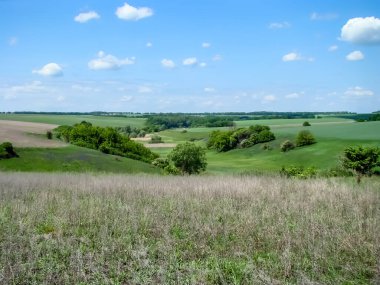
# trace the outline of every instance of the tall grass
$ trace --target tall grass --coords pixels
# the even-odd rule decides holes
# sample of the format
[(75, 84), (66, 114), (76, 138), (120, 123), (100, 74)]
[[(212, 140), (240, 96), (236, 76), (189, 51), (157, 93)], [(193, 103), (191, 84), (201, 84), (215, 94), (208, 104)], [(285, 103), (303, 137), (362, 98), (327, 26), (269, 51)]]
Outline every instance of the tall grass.
[(368, 179), (360, 186), (340, 180), (315, 180), (299, 181), (280, 178), (239, 176), (221, 177), (176, 177), (69, 174), (0, 173), (0, 283), (5, 284), (379, 284), (379, 222), (380, 182)]

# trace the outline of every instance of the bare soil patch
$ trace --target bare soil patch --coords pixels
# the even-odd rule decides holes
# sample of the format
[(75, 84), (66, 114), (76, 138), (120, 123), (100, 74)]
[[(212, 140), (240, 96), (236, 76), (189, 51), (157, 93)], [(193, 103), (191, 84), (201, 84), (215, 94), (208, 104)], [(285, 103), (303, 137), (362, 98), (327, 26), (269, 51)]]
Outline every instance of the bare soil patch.
[(24, 122), (16, 121), (0, 120), (0, 143), (7, 141), (11, 142), (15, 147), (32, 147), (53, 148), (66, 146), (68, 144), (55, 140), (48, 140), (45, 135), (47, 131), (51, 130), (59, 126), (57, 125), (40, 123)]

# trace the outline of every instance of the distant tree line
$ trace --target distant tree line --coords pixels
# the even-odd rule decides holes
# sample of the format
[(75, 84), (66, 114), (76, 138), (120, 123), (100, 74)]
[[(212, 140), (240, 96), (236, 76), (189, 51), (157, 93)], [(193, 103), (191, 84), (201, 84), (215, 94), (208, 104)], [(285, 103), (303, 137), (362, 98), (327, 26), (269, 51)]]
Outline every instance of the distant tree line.
[(83, 147), (99, 150), (104, 153), (117, 155), (127, 157), (132, 159), (139, 160), (146, 162), (151, 162), (159, 156), (138, 142), (131, 141), (128, 136), (120, 134), (115, 128), (107, 127), (106, 128), (94, 126), (90, 123), (83, 120), (82, 122), (73, 126), (60, 126), (54, 130), (56, 137), (72, 144)]
[(225, 152), (237, 148), (247, 148), (252, 146), (256, 144), (267, 142), (275, 140), (275, 136), (270, 130), (269, 126), (258, 125), (254, 125), (247, 128), (240, 128), (235, 130), (227, 131), (216, 130), (211, 133), (208, 141), (207, 146), (210, 149), (214, 149), (220, 152)]
[(168, 129), (178, 128), (201, 127), (230, 127), (234, 126), (233, 118), (226, 116), (201, 116), (179, 115), (163, 115), (155, 116), (157, 115), (147, 116), (146, 127), (151, 131), (160, 131)]

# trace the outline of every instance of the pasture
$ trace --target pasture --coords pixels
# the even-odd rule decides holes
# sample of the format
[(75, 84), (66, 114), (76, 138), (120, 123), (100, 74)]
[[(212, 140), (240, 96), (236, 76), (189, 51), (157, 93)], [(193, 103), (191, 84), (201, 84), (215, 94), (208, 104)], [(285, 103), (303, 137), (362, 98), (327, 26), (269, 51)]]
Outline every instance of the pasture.
[(270, 177), (235, 176), (202, 176), (180, 177), (112, 175), (17, 173), (0, 173), (0, 282), (4, 284), (279, 284), (379, 284), (379, 226), (380, 180), (365, 181), (360, 186), (338, 179), (316, 179), (304, 181)]

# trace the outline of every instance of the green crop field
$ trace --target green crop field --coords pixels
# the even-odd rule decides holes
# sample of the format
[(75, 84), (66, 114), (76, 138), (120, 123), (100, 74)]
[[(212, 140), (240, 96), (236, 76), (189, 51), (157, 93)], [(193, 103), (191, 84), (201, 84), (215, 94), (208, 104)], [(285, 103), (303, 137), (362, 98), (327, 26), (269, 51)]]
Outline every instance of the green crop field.
[(91, 123), (96, 126), (104, 127), (108, 126), (115, 127), (124, 127), (128, 125), (135, 127), (143, 127), (146, 119), (142, 118), (124, 117), (97, 116), (89, 115), (62, 115), (28, 114), (0, 114), (0, 120), (10, 120), (30, 122), (43, 123), (59, 125), (72, 125), (78, 123), (82, 121), (87, 121)]

